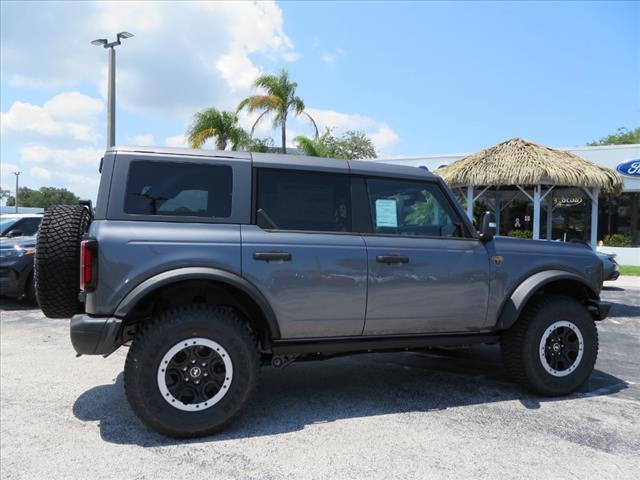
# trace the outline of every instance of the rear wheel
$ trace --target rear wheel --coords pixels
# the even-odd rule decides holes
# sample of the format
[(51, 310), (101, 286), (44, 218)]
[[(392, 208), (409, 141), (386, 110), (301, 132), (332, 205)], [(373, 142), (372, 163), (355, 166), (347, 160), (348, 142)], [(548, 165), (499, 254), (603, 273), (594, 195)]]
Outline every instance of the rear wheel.
[(544, 296), (533, 300), (513, 327), (503, 334), (501, 344), (504, 364), (511, 377), (517, 382), (534, 393), (549, 396), (566, 395), (575, 391), (589, 378), (596, 362), (598, 350), (598, 333), (594, 322), (586, 308), (574, 299), (560, 296)]
[(81, 238), (87, 230), (90, 220), (90, 213), (86, 208), (80, 205), (56, 205), (49, 208), (45, 213), (39, 229), (35, 258), (35, 288), (37, 299), (44, 314), (50, 318), (69, 318), (81, 311), (81, 305), (78, 299), (80, 288), (79, 278), (80, 274), (80, 246)]
[(254, 390), (258, 379), (260, 365), (256, 339), (247, 325), (229, 307), (212, 307), (204, 305), (177, 308), (166, 311), (143, 328), (136, 337), (128, 354), (125, 366), (125, 392), (133, 411), (144, 424), (162, 434), (182, 438), (203, 436), (211, 434), (221, 429), (245, 406)]

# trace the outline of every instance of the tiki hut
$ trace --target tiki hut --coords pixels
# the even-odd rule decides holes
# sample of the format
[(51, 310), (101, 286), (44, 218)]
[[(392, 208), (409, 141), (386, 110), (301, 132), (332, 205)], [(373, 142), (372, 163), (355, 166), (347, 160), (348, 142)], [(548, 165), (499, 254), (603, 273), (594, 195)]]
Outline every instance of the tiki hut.
[(614, 193), (622, 190), (623, 180), (615, 171), (594, 164), (566, 151), (556, 149), (518, 138), (513, 138), (494, 146), (465, 157), (436, 171), (452, 188), (466, 189), (467, 213), (472, 218), (474, 202), (484, 194), (494, 193), (494, 208), (499, 225), (500, 210), (500, 192), (510, 189), (521, 191), (533, 204), (533, 239), (540, 239), (540, 223), (542, 202), (547, 199), (547, 239), (551, 239), (551, 214), (553, 207), (551, 192), (556, 187), (574, 187), (583, 190), (592, 202), (591, 213), (591, 243), (594, 248), (597, 240), (598, 196), (600, 192)]

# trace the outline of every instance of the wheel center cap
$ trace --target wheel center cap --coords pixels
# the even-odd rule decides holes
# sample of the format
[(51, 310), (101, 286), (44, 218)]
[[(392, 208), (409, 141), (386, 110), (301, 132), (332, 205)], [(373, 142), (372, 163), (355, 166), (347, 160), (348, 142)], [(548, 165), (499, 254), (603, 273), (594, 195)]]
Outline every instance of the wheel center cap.
[(196, 378), (200, 376), (201, 374), (201, 370), (199, 367), (195, 366), (189, 370), (189, 373), (192, 378)]
[(554, 343), (552, 346), (552, 350), (556, 353), (560, 351), (561, 349), (561, 345), (558, 343)]

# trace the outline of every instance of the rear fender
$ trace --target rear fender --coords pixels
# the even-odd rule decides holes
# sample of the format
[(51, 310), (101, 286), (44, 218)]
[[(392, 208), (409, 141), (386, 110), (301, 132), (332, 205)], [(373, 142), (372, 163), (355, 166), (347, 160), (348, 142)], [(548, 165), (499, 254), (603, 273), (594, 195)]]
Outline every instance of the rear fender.
[(185, 280), (210, 280), (225, 283), (244, 292), (254, 301), (264, 314), (271, 334), (271, 339), (280, 339), (280, 332), (276, 317), (268, 302), (255, 286), (240, 276), (224, 270), (204, 267), (187, 267), (167, 271), (156, 275), (144, 281), (137, 286), (121, 301), (116, 310), (115, 317), (124, 318), (131, 312), (140, 301), (161, 287)]

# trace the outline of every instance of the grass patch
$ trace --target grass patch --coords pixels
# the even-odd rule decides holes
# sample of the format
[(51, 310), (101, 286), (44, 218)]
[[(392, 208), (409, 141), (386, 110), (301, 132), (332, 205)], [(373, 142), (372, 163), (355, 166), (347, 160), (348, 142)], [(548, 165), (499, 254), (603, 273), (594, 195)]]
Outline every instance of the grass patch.
[(619, 265), (620, 274), (623, 275), (640, 276), (640, 266)]

